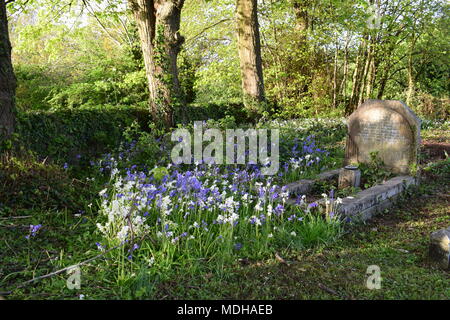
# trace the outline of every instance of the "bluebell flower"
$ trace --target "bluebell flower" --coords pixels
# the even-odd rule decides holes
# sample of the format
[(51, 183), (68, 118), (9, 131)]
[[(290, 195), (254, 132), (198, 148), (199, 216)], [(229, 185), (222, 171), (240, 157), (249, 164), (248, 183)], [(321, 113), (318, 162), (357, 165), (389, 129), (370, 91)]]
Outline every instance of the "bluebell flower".
[(318, 203), (314, 202), (312, 204), (311, 202), (308, 206), (308, 208), (313, 208), (318, 207)]
[(30, 234), (24, 237), (27, 239), (30, 239), (30, 235), (31, 237), (35, 237), (38, 232), (42, 227), (42, 225), (40, 224), (36, 225), (31, 225), (29, 226)]

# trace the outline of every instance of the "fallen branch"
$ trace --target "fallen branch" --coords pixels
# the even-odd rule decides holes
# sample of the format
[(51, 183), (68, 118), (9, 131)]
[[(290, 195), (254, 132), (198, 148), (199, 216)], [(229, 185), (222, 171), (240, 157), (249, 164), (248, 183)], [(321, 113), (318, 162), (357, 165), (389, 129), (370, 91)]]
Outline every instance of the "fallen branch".
[(0, 295), (8, 295), (12, 293), (13, 291), (24, 287), (34, 282), (35, 281), (51, 277), (72, 269), (79, 266), (86, 264), (105, 255), (110, 252), (124, 245), (126, 242), (121, 243), (121, 244), (109, 249), (102, 253), (96, 256), (86, 260), (74, 265), (69, 266), (59, 270), (52, 272), (48, 274), (33, 278), (33, 279), (26, 281), (17, 286), (13, 289), (9, 291), (4, 292), (0, 292)]
[(340, 296), (336, 291), (320, 283), (318, 283), (318, 287), (323, 290), (331, 294), (338, 296)]
[(18, 216), (4, 217), (0, 218), (0, 220), (16, 219), (20, 219), (31, 218), (32, 216), (30, 215), (28, 216)]

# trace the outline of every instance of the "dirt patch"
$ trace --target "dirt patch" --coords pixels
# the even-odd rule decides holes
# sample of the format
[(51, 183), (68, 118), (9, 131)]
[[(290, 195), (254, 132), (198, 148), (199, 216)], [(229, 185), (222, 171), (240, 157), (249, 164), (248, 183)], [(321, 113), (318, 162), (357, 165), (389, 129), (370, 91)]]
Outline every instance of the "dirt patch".
[(446, 157), (445, 153), (450, 154), (450, 143), (425, 140), (425, 141), (422, 142), (421, 149), (421, 153), (425, 154), (428, 158), (430, 158), (434, 160), (445, 159)]

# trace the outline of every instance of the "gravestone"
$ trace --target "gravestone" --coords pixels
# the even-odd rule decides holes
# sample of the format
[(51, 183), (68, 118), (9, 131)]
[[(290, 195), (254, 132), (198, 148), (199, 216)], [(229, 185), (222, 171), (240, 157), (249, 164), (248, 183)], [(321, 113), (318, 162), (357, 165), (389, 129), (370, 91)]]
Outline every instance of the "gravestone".
[(369, 100), (359, 106), (355, 111), (348, 119), (348, 130), (345, 161), (346, 165), (361, 163), (370, 163), (370, 152), (378, 152), (378, 156), (382, 159), (387, 168), (393, 172), (406, 174), (410, 173), (411, 165), (417, 164), (418, 150), (420, 143), (420, 120), (409, 107), (401, 101), (393, 100)]
[(430, 237), (429, 255), (432, 263), (436, 264), (444, 269), (450, 269), (450, 227), (446, 228), (448, 229), (443, 229), (433, 232)]

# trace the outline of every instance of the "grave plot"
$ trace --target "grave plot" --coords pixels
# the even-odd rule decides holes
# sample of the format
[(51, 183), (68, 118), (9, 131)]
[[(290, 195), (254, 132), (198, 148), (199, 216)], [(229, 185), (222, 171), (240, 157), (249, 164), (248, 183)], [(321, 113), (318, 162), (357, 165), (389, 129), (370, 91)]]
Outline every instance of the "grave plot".
[[(316, 201), (318, 205), (329, 205), (339, 197), (341, 203), (336, 208), (336, 212), (352, 219), (368, 220), (375, 213), (391, 206), (401, 193), (405, 191), (407, 187), (418, 184), (419, 180), (413, 176), (417, 163), (418, 148), (420, 141), (420, 121), (412, 111), (403, 103), (398, 101), (369, 100), (363, 104), (349, 117), (346, 149), (345, 168), (330, 171), (323, 173), (313, 180), (302, 180), (286, 185), (290, 192), (297, 199), (291, 199), (291, 204), (299, 203), (300, 196), (305, 195), (311, 201)], [(327, 195), (324, 200), (323, 194)]]

